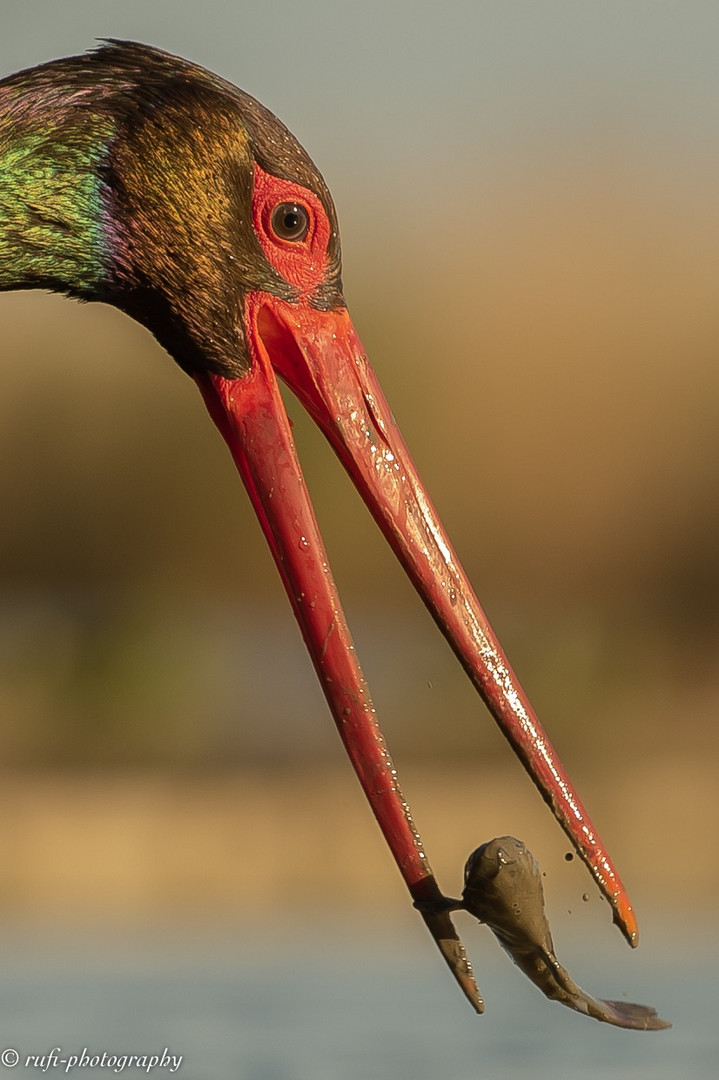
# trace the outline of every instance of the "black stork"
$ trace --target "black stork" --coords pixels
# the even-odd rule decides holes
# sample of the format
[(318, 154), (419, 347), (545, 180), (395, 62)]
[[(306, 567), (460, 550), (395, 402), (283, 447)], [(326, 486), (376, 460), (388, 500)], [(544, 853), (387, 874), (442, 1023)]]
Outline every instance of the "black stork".
[(494, 717), (614, 910), (614, 919), (631, 945), (638, 943), (636, 918), (617, 872), (482, 611), (419, 477), (353, 326), (342, 294), (340, 244), (336, 214), (328, 188), (306, 152), (276, 117), (250, 96), (197, 65), (142, 44), (109, 41), (93, 52), (28, 69), (0, 80), (0, 290), (44, 288), (82, 300), (109, 302), (146, 326), (196, 384), (240, 472), (277, 565), (347, 753), (409, 891), (459, 983), (478, 1012), (484, 1008), (462, 946), (441, 897), (385, 745), (350, 636), (302, 474), (278, 387), (277, 375), (290, 387), (328, 439), (397, 556)]

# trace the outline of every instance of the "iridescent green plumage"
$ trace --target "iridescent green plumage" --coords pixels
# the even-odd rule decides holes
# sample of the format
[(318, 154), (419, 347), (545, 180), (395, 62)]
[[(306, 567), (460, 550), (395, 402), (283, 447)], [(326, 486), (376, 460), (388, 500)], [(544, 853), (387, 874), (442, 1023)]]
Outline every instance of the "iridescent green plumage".
[(23, 287), (46, 287), (89, 298), (95, 295), (104, 274), (105, 252), (100, 197), (100, 168), (114, 125), (111, 117), (88, 109), (81, 98), (62, 101), (46, 91), (31, 97), (21, 93), (13, 78), (0, 85), (0, 289)]

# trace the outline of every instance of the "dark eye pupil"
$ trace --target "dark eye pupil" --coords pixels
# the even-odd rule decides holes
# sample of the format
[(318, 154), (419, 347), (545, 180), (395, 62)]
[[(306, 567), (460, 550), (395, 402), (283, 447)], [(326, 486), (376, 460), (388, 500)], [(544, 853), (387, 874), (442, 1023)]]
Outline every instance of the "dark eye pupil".
[(282, 239), (292, 241), (300, 241), (307, 235), (309, 220), (307, 212), (301, 205), (294, 203), (282, 203), (275, 208), (272, 215), (272, 228), (276, 235)]

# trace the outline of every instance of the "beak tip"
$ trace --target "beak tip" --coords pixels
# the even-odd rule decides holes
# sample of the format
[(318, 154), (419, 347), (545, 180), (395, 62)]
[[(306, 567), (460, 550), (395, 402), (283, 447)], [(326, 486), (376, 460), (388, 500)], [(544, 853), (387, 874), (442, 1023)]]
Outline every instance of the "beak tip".
[[(482, 1015), (485, 1010), (484, 1002), (464, 946), (453, 924), (449, 913), (451, 908), (438, 906), (421, 901), (414, 904), (419, 911), (455, 979), (475, 1013)], [(440, 904), (444, 898), (440, 896)]]
[(639, 944), (639, 929), (635, 913), (633, 907), (623, 898), (619, 897), (616, 902), (613, 919), (614, 923), (618, 926), (631, 948), (637, 948)]

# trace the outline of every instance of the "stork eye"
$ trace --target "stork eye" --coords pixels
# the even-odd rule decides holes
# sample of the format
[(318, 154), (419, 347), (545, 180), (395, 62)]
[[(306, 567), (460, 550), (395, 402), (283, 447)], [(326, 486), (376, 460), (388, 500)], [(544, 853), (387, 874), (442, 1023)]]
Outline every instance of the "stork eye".
[(276, 206), (272, 213), (271, 220), (272, 229), (276, 236), (283, 240), (293, 242), (301, 241), (306, 237), (309, 227), (309, 216), (307, 210), (301, 204), (293, 202), (285, 202)]

